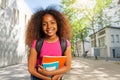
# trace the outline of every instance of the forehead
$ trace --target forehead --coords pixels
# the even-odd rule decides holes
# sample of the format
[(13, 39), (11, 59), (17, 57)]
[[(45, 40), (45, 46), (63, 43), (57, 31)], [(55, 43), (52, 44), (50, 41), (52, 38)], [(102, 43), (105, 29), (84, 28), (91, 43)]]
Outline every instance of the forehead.
[(55, 20), (54, 16), (50, 14), (45, 14), (43, 17), (43, 21)]

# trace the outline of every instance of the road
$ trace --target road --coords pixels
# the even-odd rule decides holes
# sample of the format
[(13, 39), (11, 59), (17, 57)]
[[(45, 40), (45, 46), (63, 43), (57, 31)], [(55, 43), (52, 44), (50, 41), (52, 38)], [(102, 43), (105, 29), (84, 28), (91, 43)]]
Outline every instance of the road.
[[(118, 61), (110, 61), (100, 60), (96, 60), (89, 58), (85, 59), (87, 58), (83, 58), (78, 57), (74, 58), (73, 58), (72, 62), (72, 66), (71, 71), (70, 71), (65, 74), (64, 73), (63, 80), (120, 80), (120, 62)], [(24, 63), (24, 64), (15, 65), (4, 68), (0, 68), (0, 80), (30, 80), (30, 76), (28, 71), (27, 70), (27, 64)]]

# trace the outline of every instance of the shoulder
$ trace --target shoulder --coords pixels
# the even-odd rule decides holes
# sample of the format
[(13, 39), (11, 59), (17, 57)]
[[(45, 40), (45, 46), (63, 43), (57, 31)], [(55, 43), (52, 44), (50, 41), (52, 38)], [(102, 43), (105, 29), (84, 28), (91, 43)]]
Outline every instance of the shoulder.
[(34, 48), (35, 48), (37, 40), (35, 40), (37, 39), (33, 40), (31, 47)]
[(62, 41), (64, 45), (64, 43), (68, 46), (66, 47), (70, 46), (70, 41), (67, 39), (61, 38), (61, 43)]
[(71, 45), (70, 41), (68, 40), (66, 40), (67, 46), (67, 47)]

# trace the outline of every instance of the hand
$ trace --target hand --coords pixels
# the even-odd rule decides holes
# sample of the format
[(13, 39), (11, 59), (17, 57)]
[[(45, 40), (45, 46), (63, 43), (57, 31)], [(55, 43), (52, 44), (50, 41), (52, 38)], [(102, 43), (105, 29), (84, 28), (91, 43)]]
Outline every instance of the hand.
[(46, 70), (40, 65), (38, 65), (38, 68), (44, 70)]
[(45, 70), (41, 65), (38, 65), (38, 72), (41, 73)]
[(60, 80), (60, 79), (62, 76), (62, 74), (58, 74), (60, 75), (54, 75), (52, 78), (52, 80)]
[(45, 80), (53, 80), (50, 78), (48, 79), (42, 79)]
[(41, 75), (42, 74), (46, 76), (50, 76), (49, 72), (50, 74), (50, 72), (46, 70), (40, 65), (38, 65), (38, 71)]

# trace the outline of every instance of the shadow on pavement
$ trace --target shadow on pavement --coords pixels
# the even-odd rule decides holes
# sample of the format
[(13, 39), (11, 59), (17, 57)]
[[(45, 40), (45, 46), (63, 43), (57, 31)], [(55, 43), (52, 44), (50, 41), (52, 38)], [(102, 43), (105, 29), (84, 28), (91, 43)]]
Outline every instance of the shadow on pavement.
[(4, 68), (0, 68), (0, 80), (30, 80), (30, 76), (28, 70), (27, 69), (27, 65), (25, 64), (20, 64), (18, 65), (11, 66)]

